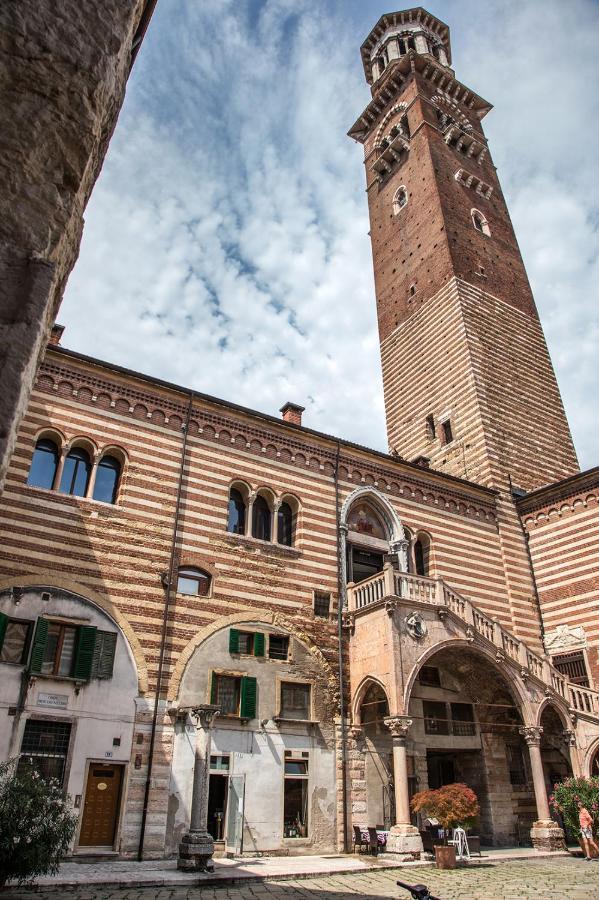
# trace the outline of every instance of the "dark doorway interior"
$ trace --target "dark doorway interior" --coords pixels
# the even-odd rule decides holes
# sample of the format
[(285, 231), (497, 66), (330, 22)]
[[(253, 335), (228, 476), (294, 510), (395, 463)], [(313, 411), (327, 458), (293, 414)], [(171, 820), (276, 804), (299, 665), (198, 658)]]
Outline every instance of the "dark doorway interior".
[(347, 581), (357, 583), (383, 570), (384, 561), (384, 557), (383, 553), (373, 552), (356, 547), (349, 543), (347, 553)]
[(450, 752), (429, 752), (427, 754), (428, 785), (430, 789), (437, 789), (447, 784), (454, 784), (456, 779), (455, 774), (454, 754)]
[(212, 773), (210, 775), (208, 805), (208, 831), (216, 842), (224, 840), (225, 817), (228, 791), (228, 775)]

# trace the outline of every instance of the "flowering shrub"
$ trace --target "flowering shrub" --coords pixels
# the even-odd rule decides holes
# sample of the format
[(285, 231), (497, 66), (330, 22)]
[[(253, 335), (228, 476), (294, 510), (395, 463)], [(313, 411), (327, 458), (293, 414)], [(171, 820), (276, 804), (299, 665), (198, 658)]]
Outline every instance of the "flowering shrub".
[(75, 830), (77, 818), (71, 811), (69, 798), (64, 795), (57, 779), (43, 780), (36, 771), (16, 773), (15, 760), (0, 764), (0, 888), (9, 880), (16, 880), (19, 884), (33, 880), (36, 876), (56, 873), (61, 859), (67, 852)]
[(554, 791), (549, 800), (551, 806), (562, 815), (565, 824), (571, 833), (576, 836), (580, 835), (579, 814), (579, 803), (586, 807), (593, 818), (593, 830), (596, 835), (599, 828), (599, 775), (588, 778), (567, 778), (562, 782), (554, 785)]
[(416, 793), (412, 799), (411, 804), (413, 811), (418, 812), (429, 818), (435, 818), (446, 831), (459, 826), (467, 828), (472, 826), (479, 812), (479, 805), (475, 792), (464, 784), (456, 783), (443, 786), (436, 790), (427, 790)]

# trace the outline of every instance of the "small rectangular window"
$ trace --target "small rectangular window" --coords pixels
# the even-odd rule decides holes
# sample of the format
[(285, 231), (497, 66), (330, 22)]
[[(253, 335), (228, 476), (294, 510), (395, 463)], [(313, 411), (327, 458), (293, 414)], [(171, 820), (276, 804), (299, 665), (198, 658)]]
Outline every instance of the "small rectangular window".
[(65, 722), (47, 721), (28, 719), (25, 725), (18, 766), (18, 772), (35, 770), (44, 778), (56, 778), (62, 785), (71, 732), (71, 723)]
[(434, 687), (440, 687), (440, 674), (438, 668), (431, 666), (423, 666), (420, 670), (418, 678), (421, 685)]
[(288, 658), (289, 644), (289, 637), (282, 635), (270, 635), (269, 640), (269, 659), (284, 660), (285, 662)]
[(454, 702), (450, 704), (452, 723), (452, 733), (457, 736), (468, 736), (475, 735), (476, 731), (474, 720), (473, 708), (471, 704)]
[(240, 631), (238, 635), (238, 651), (240, 654), (253, 655), (254, 643), (254, 634)]
[(211, 755), (210, 760), (210, 767), (211, 771), (229, 771), (230, 765), (230, 758), (228, 754), (224, 754), (222, 755)]
[(0, 641), (0, 662), (15, 664), (21, 664), (26, 663), (29, 646), (32, 627), (32, 623), (26, 620), (12, 619), (7, 619), (5, 627), (3, 640)]
[(328, 618), (330, 614), (330, 610), (331, 594), (327, 592), (315, 591), (313, 600), (314, 604), (314, 613), (316, 617)]
[(308, 684), (304, 684), (292, 682), (282, 682), (281, 689), (280, 718), (284, 719), (299, 720), (310, 720), (311, 716), (311, 686)]
[(450, 444), (453, 440), (453, 436), (451, 422), (449, 419), (447, 419), (441, 423), (443, 439), (443, 444)]
[(436, 435), (435, 422), (434, 415), (430, 414), (426, 417), (426, 425), (427, 435), (430, 439), (434, 439)]
[(583, 651), (579, 650), (557, 655), (552, 658), (552, 663), (558, 671), (567, 677), (569, 681), (584, 687), (590, 686), (586, 663)]
[(423, 705), (425, 733), (432, 734), (449, 735), (449, 722), (447, 716), (446, 706), (444, 702), (430, 701), (423, 701)]
[(221, 715), (230, 715), (235, 716), (239, 715), (241, 686), (241, 678), (239, 677), (224, 675), (214, 675), (212, 702), (219, 705), (221, 709)]
[(284, 838), (308, 838), (308, 802), (309, 772), (307, 759), (296, 759), (286, 758), (284, 768)]

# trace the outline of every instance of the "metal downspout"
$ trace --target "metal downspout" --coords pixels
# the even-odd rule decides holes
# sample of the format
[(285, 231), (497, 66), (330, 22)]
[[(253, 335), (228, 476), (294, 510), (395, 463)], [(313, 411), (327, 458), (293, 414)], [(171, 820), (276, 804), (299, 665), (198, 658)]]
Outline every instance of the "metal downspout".
[(345, 706), (343, 643), (343, 611), (345, 607), (346, 599), (345, 585), (343, 581), (343, 565), (341, 557), (341, 551), (339, 481), (339, 468), (340, 444), (337, 440), (334, 476), (336, 520), (337, 574), (338, 590), (338, 614), (337, 619), (338, 641), (339, 693), (341, 740), (342, 783), (343, 827), (343, 842), (344, 852), (349, 852), (348, 845), (348, 812), (347, 807), (348, 797), (347, 774), (347, 755)]
[(139, 862), (143, 860), (143, 853), (152, 774), (160, 694), (162, 688), (169, 614), (169, 610), (172, 594), (172, 587), (175, 575), (174, 570), (176, 555), (176, 550), (182, 494), (182, 490), (188, 433), (194, 393), (190, 393), (185, 423), (182, 426), (183, 436), (179, 474), (171, 544), (169, 567), (165, 589), (165, 600), (162, 623), (159, 661), (155, 693), (154, 705), (149, 750), (147, 776), (145, 785), (140, 834), (137, 857)]

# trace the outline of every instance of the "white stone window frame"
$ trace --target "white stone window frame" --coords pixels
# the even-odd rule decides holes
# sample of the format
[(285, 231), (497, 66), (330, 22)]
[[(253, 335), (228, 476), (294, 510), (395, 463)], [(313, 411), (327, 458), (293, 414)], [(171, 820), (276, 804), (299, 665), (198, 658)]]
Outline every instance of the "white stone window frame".
[(455, 180), (462, 184), (464, 186), (472, 189), (487, 199), (490, 199), (493, 191), (493, 187), (485, 182), (477, 176), (469, 172), (463, 168), (459, 168), (454, 175)]
[[(481, 211), (473, 207), (470, 212), (472, 224), (475, 230), (479, 233), (487, 237), (491, 237), (491, 230), (487, 219)], [(480, 216), (481, 228), (478, 228), (474, 221)]]
[[(405, 185), (400, 185), (397, 189), (394, 194), (392, 203), (393, 213), (396, 217), (408, 204), (409, 200), (409, 195)], [(403, 195), (404, 201), (400, 203), (400, 199)]]

